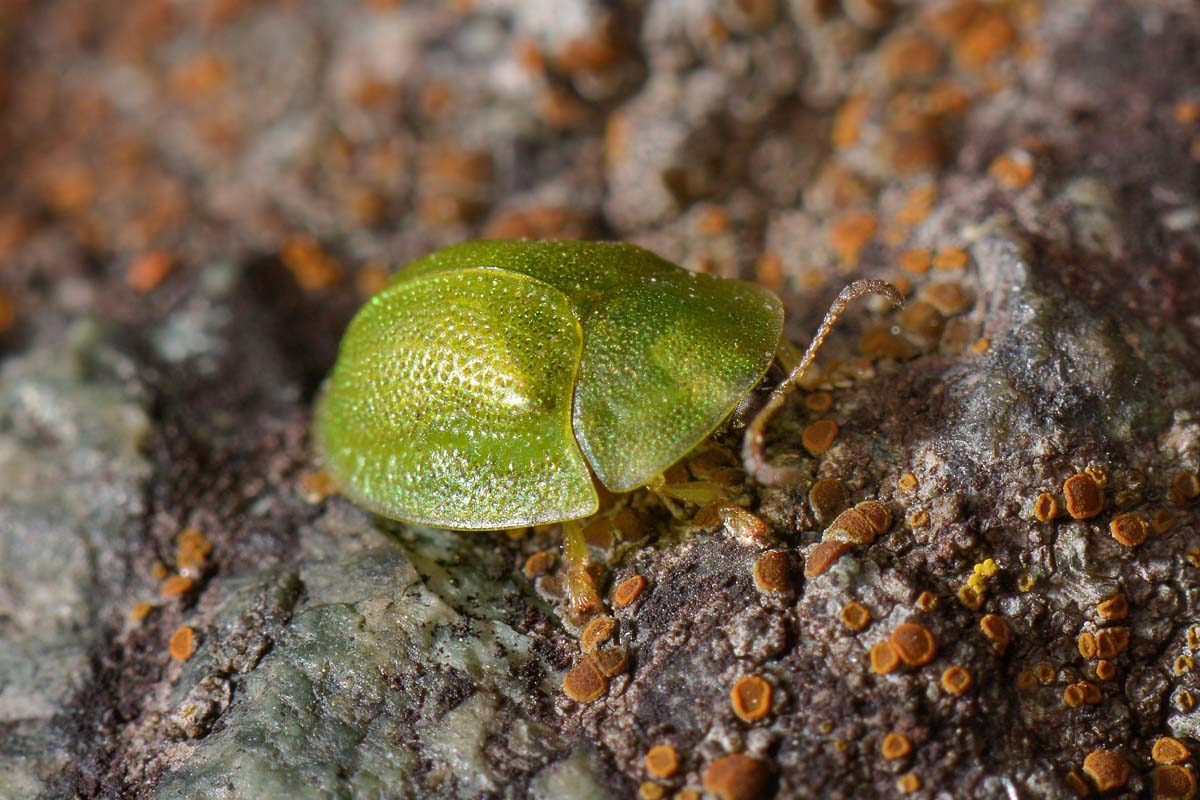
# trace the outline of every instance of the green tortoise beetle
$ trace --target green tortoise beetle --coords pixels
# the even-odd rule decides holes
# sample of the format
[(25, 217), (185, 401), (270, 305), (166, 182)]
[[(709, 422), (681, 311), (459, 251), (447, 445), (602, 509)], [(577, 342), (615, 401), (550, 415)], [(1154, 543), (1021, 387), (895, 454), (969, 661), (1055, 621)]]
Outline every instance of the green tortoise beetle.
[[(315, 439), (326, 469), (343, 494), (381, 516), (436, 527), (467, 530), (492, 530), (579, 519), (594, 514), (600, 505), (594, 480), (615, 493), (644, 486), (714, 433), (766, 374), (782, 341), (783, 307), (777, 296), (756, 284), (689, 272), (639, 247), (621, 243), (486, 240), (463, 243), (423, 256), (395, 275), (356, 315), (342, 340), (335, 365), (321, 389), (316, 408)], [(769, 464), (762, 453), (765, 424), (811, 362), (834, 321), (851, 299), (875, 291), (899, 304), (899, 292), (882, 281), (859, 281), (843, 290), (799, 364), (774, 391), (748, 427), (743, 449), (747, 471), (763, 483), (780, 483), (794, 476), (785, 468)]]

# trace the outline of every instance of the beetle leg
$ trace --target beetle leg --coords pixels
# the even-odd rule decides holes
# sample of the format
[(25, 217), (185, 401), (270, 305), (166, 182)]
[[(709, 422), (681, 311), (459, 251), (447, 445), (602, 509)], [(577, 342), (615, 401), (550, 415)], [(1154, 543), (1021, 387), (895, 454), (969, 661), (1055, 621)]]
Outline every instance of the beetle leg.
[(852, 300), (870, 293), (880, 294), (898, 306), (903, 304), (903, 297), (893, 285), (884, 281), (864, 279), (855, 281), (844, 288), (831, 305), (822, 322), (800, 361), (772, 392), (766, 403), (750, 423), (743, 441), (743, 460), (746, 472), (762, 484), (775, 486), (798, 482), (804, 473), (796, 467), (771, 464), (767, 461), (764, 450), (766, 425), (811, 365), (834, 325)]

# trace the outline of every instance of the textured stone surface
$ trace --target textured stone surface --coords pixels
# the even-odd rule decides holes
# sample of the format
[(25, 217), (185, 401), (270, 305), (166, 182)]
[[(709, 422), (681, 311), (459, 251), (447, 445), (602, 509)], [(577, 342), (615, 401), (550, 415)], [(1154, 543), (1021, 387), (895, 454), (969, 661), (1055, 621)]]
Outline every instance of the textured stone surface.
[[(706, 767), (732, 751), (762, 759), (776, 797), (895, 796), (901, 775), (916, 775), (920, 797), (1063, 798), (1091, 750), (1114, 750), (1133, 768), (1118, 797), (1148, 794), (1153, 740), (1167, 734), (1200, 748), (1200, 528), (1187, 484), (1200, 468), (1200, 10), (1181, 0), (622, 2), (207, 2), (28, 0), (0, 8), (0, 717), (0, 797), (632, 797), (645, 780), (644, 753), (669, 741), (681, 759), (666, 792), (703, 786)], [(846, 485), (848, 505), (876, 499), (891, 511), (892, 527), (808, 579), (802, 563), (826, 534), (802, 486), (767, 489), (746, 481), (715, 448), (669, 474), (667, 490), (618, 499), (588, 535), (602, 603), (629, 664), (586, 706), (562, 694), (562, 675), (578, 661), (585, 616), (562, 607), (558, 531), (453, 535), (386, 525), (323, 490), (308, 438), (311, 401), (349, 315), (391, 269), (437, 246), (480, 235), (626, 238), (696, 270), (758, 279), (785, 297), (790, 337), (803, 343), (839, 286), (860, 275), (901, 281), (912, 299), (904, 312), (856, 305), (830, 339), (819, 369), (771, 425), (770, 455)], [(930, 663), (876, 674), (869, 654), (905, 621), (927, 626), (938, 644)], [(1101, 512), (1080, 520), (1066, 515), (1063, 481), (1088, 468), (1105, 482)], [(746, 674), (771, 684), (771, 713), (751, 724), (734, 714), (728, 691)], [(766, 549), (789, 554), (792, 589), (760, 591), (752, 567)], [(839, 423), (833, 447), (813, 458), (801, 446), (803, 429), (821, 417)], [(1146, 542), (1126, 548), (1108, 530), (1122, 512), (1152, 522)], [(181, 662), (167, 644), (182, 625), (196, 629), (196, 652)], [(888, 762), (879, 745), (893, 730), (911, 739), (912, 754)], [(1012, 636), (1003, 649), (980, 628), (985, 613), (1002, 617)], [(647, 584), (630, 604), (612, 602), (612, 588), (635, 574)], [(972, 687), (955, 696), (941, 682), (951, 664), (970, 671)], [(1040, 493), (1057, 497), (1058, 517), (1040, 522), (1033, 512)], [(855, 632), (839, 616), (854, 600), (872, 620)], [(1121, 591), (1129, 615), (1108, 619), (1097, 605)], [(181, 552), (183, 530), (196, 529), (212, 553)], [(717, 483), (730, 506), (696, 508)]]

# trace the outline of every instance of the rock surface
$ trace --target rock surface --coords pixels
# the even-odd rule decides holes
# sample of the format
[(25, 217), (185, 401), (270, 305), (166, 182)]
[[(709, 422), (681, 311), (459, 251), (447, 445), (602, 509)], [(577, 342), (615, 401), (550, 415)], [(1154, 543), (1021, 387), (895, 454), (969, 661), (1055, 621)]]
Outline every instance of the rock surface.
[[(1099, 779), (1083, 769), (1089, 753), (1112, 750), (1132, 768), (1111, 796), (1149, 796), (1158, 737), (1200, 745), (1200, 112), (1200, 8), (1179, 0), (550, 2), (377, 0), (293, 3), (27, 0), (0, 8), (0, 718), (0, 797), (599, 798), (709, 791), (727, 796), (1063, 798)], [(583, 704), (562, 691), (590, 618), (562, 605), (557, 528), (479, 535), (418, 530), (373, 519), (328, 491), (310, 451), (309, 406), (353, 309), (397, 266), (437, 246), (474, 236), (625, 238), (697, 270), (757, 279), (786, 298), (792, 339), (804, 342), (840, 285), (862, 275), (897, 281), (911, 298), (903, 311), (856, 305), (831, 338), (814, 375), (771, 426), (771, 458), (801, 465), (812, 480), (796, 487), (759, 487), (734, 468), (735, 434), (668, 473), (666, 490), (618, 499), (588, 533), (601, 602), (614, 630), (590, 662), (603, 696)], [(867, 499), (885, 506), (892, 520), (819, 571), (817, 549), (834, 514)], [(730, 689), (745, 675), (766, 680), (765, 708), (731, 704)], [(820, 417), (838, 422), (833, 445), (811, 456), (803, 431)], [(649, 773), (644, 756), (663, 742), (676, 748), (678, 771)], [(817, 478), (838, 479), (846, 491), (827, 508), (808, 489)], [(721, 487), (723, 506), (695, 504), (697, 485)], [(909, 750), (882, 755), (887, 734), (902, 734)]]

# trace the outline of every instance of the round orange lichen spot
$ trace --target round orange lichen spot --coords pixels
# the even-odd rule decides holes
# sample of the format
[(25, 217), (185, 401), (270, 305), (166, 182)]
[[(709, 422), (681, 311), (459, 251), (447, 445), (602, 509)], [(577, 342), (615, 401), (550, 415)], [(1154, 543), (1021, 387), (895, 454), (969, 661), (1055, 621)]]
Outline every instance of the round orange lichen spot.
[(955, 695), (960, 695), (967, 691), (972, 684), (972, 675), (968, 669), (959, 665), (952, 665), (943, 672), (941, 679), (941, 683), (944, 690)]
[(1104, 600), (1097, 604), (1097, 612), (1101, 618), (1107, 621), (1113, 621), (1125, 619), (1128, 616), (1129, 608), (1128, 600), (1125, 594), (1119, 593)]
[(1102, 488), (1093, 477), (1085, 473), (1076, 473), (1067, 479), (1063, 485), (1063, 493), (1066, 499), (1067, 510), (1070, 516), (1075, 519), (1086, 519), (1094, 517), (1102, 511), (1104, 502), (1104, 493)]
[(929, 663), (935, 657), (937, 648), (936, 640), (932, 632), (924, 625), (909, 622), (901, 624), (893, 632), (890, 638), (891, 643), (900, 659), (909, 666), (919, 666)]
[(193, 528), (187, 528), (177, 536), (177, 546), (176, 565), (178, 569), (182, 570), (202, 568), (212, 551), (212, 545), (200, 530)]
[(296, 236), (286, 242), (280, 254), (280, 258), (299, 286), (305, 290), (314, 291), (331, 287), (342, 278), (342, 266), (314, 240), (306, 236)]
[(1112, 627), (1102, 630), (1096, 634), (1096, 653), (1102, 658), (1111, 659), (1128, 648), (1130, 641), (1130, 630), (1126, 627)]
[(1090, 632), (1085, 631), (1078, 636), (1077, 641), (1077, 648), (1081, 656), (1086, 659), (1093, 658), (1096, 654), (1096, 640), (1094, 635)]
[(888, 358), (899, 360), (906, 360), (916, 356), (917, 350), (910, 343), (893, 333), (885, 326), (875, 326), (864, 333), (859, 342), (859, 350), (862, 355), (873, 360)]
[(1047, 492), (1042, 492), (1035, 501), (1033, 510), (1035, 518), (1042, 522), (1047, 522), (1052, 520), (1058, 515), (1058, 501), (1053, 495)]
[(136, 291), (143, 293), (149, 292), (161, 284), (170, 273), (174, 265), (173, 257), (165, 251), (154, 251), (140, 256), (129, 265), (126, 274), (126, 282), (129, 287)]
[(1090, 705), (1095, 705), (1101, 702), (1103, 695), (1099, 687), (1088, 681), (1079, 681), (1078, 685), (1082, 691), (1083, 701)]
[(937, 609), (940, 604), (938, 596), (927, 590), (921, 592), (916, 601), (917, 607), (923, 611), (932, 611)]
[(805, 566), (805, 577), (817, 577), (825, 572), (852, 547), (849, 543), (840, 541), (826, 541), (817, 545), (808, 557)]
[(1190, 751), (1184, 743), (1172, 737), (1160, 737), (1154, 743), (1151, 754), (1156, 764), (1179, 764), (1185, 762), (1190, 756)]
[(903, 794), (910, 794), (919, 790), (922, 784), (919, 776), (915, 773), (910, 772), (901, 777), (898, 781), (897, 786), (898, 790)]
[(918, 509), (909, 516), (908, 521), (911, 528), (916, 529), (924, 528), (930, 524), (930, 518), (929, 513), (922, 509)]
[(1084, 703), (1084, 696), (1083, 687), (1078, 683), (1072, 683), (1065, 688), (1063, 694), (1063, 700), (1068, 706), (1077, 707)]
[(805, 428), (802, 434), (802, 445), (813, 455), (819, 455), (825, 452), (831, 447), (838, 432), (838, 424), (832, 419), (822, 419), (812, 423)]
[(128, 615), (129, 619), (134, 622), (141, 622), (147, 617), (154, 607), (151, 603), (144, 601), (140, 601), (133, 606)]
[(564, 675), (563, 684), (564, 692), (575, 701), (582, 703), (590, 703), (600, 698), (606, 693), (608, 686), (606, 678), (597, 667), (591, 658), (585, 657)]
[(1151, 520), (1151, 526), (1156, 534), (1162, 534), (1168, 531), (1173, 525), (1175, 521), (1175, 514), (1163, 508), (1159, 508), (1153, 514)]
[(876, 528), (865, 515), (856, 508), (844, 511), (838, 515), (823, 533), (822, 538), (826, 541), (840, 541), (858, 544), (870, 544), (876, 539)]
[(665, 795), (666, 790), (662, 785), (654, 782), (643, 782), (639, 788), (639, 797), (643, 800), (661, 800)]
[(840, 617), (844, 625), (851, 630), (856, 632), (865, 629), (871, 620), (871, 616), (870, 612), (866, 607), (855, 601), (851, 601), (844, 606), (840, 613)]
[(1028, 692), (1034, 690), (1038, 684), (1038, 679), (1032, 671), (1026, 670), (1020, 673), (1017, 677), (1016, 682), (1017, 687), (1022, 691)]
[(628, 653), (624, 648), (613, 646), (600, 649), (593, 654), (592, 659), (598, 670), (606, 677), (614, 677), (624, 672), (628, 667)]
[(881, 641), (872, 647), (870, 651), (870, 660), (872, 669), (875, 673), (883, 675), (892, 672), (899, 666), (900, 658), (890, 641)]
[(930, 340), (936, 340), (941, 334), (945, 324), (945, 318), (939, 310), (929, 303), (922, 300), (918, 300), (906, 305), (896, 316), (896, 320), (902, 329), (912, 334)]
[(184, 661), (191, 657), (195, 650), (195, 630), (190, 626), (185, 625), (178, 628), (171, 637), (169, 644), (169, 651), (172, 658), (180, 661)]
[(602, 615), (594, 618), (585, 628), (581, 636), (581, 647), (586, 652), (591, 652), (611, 637), (615, 629), (615, 621), (611, 616)]
[(772, 692), (771, 684), (759, 676), (743, 676), (736, 681), (730, 691), (730, 698), (733, 709), (739, 718), (747, 722), (755, 722), (765, 717), (770, 711)]
[(966, 251), (960, 248), (944, 248), (936, 253), (932, 261), (932, 266), (936, 269), (961, 269), (967, 266), (969, 262), (969, 257)]
[(766, 795), (770, 785), (770, 775), (766, 764), (758, 759), (739, 753), (735, 753), (718, 758), (708, 765), (703, 776), (703, 786), (706, 791), (715, 795), (722, 800), (758, 800)]
[(819, 521), (824, 522), (834, 518), (844, 507), (847, 499), (847, 491), (843, 482), (836, 478), (824, 478), (815, 482), (809, 492), (809, 501), (814, 513)]
[(849, 267), (856, 266), (859, 262), (861, 252), (874, 236), (878, 228), (878, 219), (874, 213), (860, 211), (850, 211), (842, 214), (832, 225), (829, 235), (830, 245), (842, 265)]
[(931, 305), (944, 315), (949, 316), (954, 316), (962, 313), (968, 308), (969, 300), (968, 294), (961, 284), (952, 282), (943, 282), (928, 285), (921, 292), (922, 299)]
[(653, 746), (647, 753), (644, 760), (647, 771), (658, 778), (668, 778), (676, 773), (680, 765), (676, 748), (668, 743)]
[(1179, 507), (1187, 504), (1200, 495), (1200, 478), (1195, 473), (1187, 472), (1180, 472), (1173, 479), (1167, 493), (1167, 500), (1169, 504)]
[(675, 794), (674, 800), (701, 800), (701, 796), (699, 791), (691, 788), (684, 788)]
[(985, 337), (980, 337), (969, 348), (972, 353), (979, 354), (986, 352), (990, 346), (990, 340)]
[(1014, 151), (999, 155), (991, 162), (988, 172), (1001, 186), (1014, 191), (1026, 187), (1034, 176), (1034, 166), (1033, 159), (1027, 151)]
[(1011, 639), (1011, 629), (1003, 618), (995, 614), (987, 614), (980, 621), (980, 629), (992, 642), (995, 649), (999, 652), (1004, 652)]
[(897, 760), (908, 756), (912, 750), (912, 744), (910, 739), (904, 734), (897, 732), (890, 732), (884, 738), (881, 744), (881, 753), (884, 758), (888, 760)]
[(180, 575), (173, 575), (165, 579), (160, 586), (160, 594), (165, 597), (170, 597), (179, 596), (185, 594), (193, 588), (195, 582), (191, 578)]
[(529, 580), (545, 575), (549, 570), (557, 558), (557, 554), (553, 551), (549, 550), (542, 550), (534, 553), (527, 558), (523, 566), (523, 573)]
[(1149, 529), (1146, 521), (1140, 514), (1132, 513), (1125, 513), (1114, 517), (1110, 523), (1110, 531), (1114, 539), (1126, 547), (1135, 547), (1144, 542), (1148, 535)]
[(1036, 666), (1034, 672), (1040, 683), (1044, 685), (1053, 681), (1056, 675), (1056, 671), (1053, 665), (1044, 662)]
[(833, 396), (828, 392), (820, 391), (816, 391), (809, 394), (805, 397), (805, 408), (815, 413), (823, 413), (829, 410), (833, 404)]
[(1095, 674), (1097, 678), (1102, 681), (1109, 681), (1116, 677), (1116, 666), (1112, 661), (1101, 659), (1095, 664)]
[(753, 567), (753, 576), (756, 588), (762, 593), (785, 593), (792, 589), (790, 557), (783, 551), (769, 551), (759, 556)]
[(1188, 767), (1175, 765), (1155, 767), (1152, 776), (1155, 800), (1192, 800), (1196, 797), (1197, 785), (1196, 775)]
[(1195, 665), (1194, 659), (1189, 655), (1179, 655), (1173, 663), (1173, 673), (1178, 676), (1183, 675), (1191, 671)]
[(1103, 749), (1098, 749), (1091, 752), (1084, 760), (1083, 769), (1085, 773), (1091, 780), (1098, 791), (1103, 792), (1126, 786), (1130, 772), (1130, 765), (1122, 756), (1115, 752)]
[(907, 492), (911, 492), (915, 491), (919, 488), (919, 484), (918, 480), (914, 474), (910, 472), (906, 472), (901, 475), (897, 482), (898, 487), (903, 491)]
[(855, 508), (868, 522), (877, 535), (885, 532), (892, 526), (892, 514), (882, 503), (868, 499), (857, 504)]
[(612, 598), (614, 603), (619, 607), (625, 607), (630, 605), (639, 597), (646, 587), (647, 581), (643, 576), (635, 575), (626, 579), (616, 586), (613, 592)]
[(1196, 700), (1194, 694), (1189, 690), (1185, 689), (1180, 691), (1176, 696), (1176, 705), (1179, 710), (1186, 713), (1191, 711), (1196, 705)]
[(1065, 781), (1077, 798), (1084, 798), (1090, 796), (1092, 792), (1091, 788), (1083, 777), (1076, 771), (1072, 769), (1065, 777)]
[(903, 251), (899, 254), (898, 259), (901, 268), (909, 273), (920, 274), (927, 272), (931, 264), (931, 254), (927, 249), (921, 248), (916, 248)]

